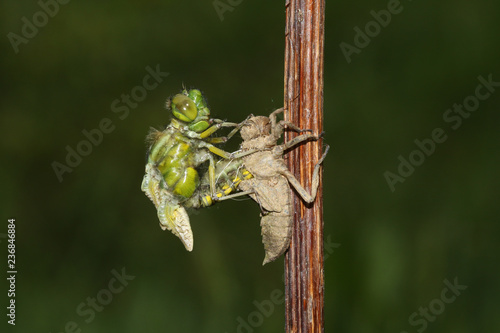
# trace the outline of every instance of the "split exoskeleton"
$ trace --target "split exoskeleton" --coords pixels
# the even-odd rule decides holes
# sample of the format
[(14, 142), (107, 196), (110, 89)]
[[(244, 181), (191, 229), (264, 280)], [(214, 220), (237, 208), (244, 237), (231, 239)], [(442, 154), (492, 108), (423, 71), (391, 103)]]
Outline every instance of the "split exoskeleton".
[(300, 135), (283, 144), (279, 145), (277, 143), (283, 133), (285, 127), (298, 132), (304, 132), (309, 131), (300, 129), (290, 122), (280, 121), (278, 123), (275, 116), (284, 110), (279, 108), (268, 117), (261, 116), (251, 117), (242, 123), (240, 132), (243, 140), (240, 151), (241, 157), (227, 161), (221, 161), (216, 168), (216, 174), (227, 174), (226, 179), (238, 179), (237, 186), (238, 193), (223, 196), (224, 191), (218, 191), (214, 201), (220, 201), (247, 194), (261, 206), (261, 230), (265, 252), (265, 257), (263, 265), (276, 259), (288, 249), (291, 239), (293, 219), (292, 193), (290, 189), (290, 184), (305, 202), (310, 203), (315, 200), (319, 183), (319, 173), (320, 167), (329, 149), (328, 145), (320, 160), (316, 163), (313, 173), (311, 189), (311, 194), (306, 190), (288, 169), (283, 158), (284, 152), (304, 142), (312, 140), (317, 140), (321, 137), (309, 133)]

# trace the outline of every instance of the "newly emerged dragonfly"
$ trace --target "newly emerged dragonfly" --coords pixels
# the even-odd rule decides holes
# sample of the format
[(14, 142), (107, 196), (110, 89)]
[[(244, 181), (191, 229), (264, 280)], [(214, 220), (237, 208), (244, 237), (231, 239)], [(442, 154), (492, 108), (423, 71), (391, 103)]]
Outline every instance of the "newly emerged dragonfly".
[[(193, 246), (193, 236), (185, 205), (196, 207), (203, 203), (195, 194), (200, 184), (199, 166), (209, 161), (207, 184), (209, 188), (209, 196), (216, 196), (215, 155), (225, 159), (238, 157), (214, 146), (214, 144), (222, 143), (235, 134), (239, 128), (238, 124), (210, 118), (210, 111), (204, 98), (199, 90), (193, 89), (188, 91), (184, 90), (168, 100), (166, 106), (173, 114), (170, 124), (162, 131), (151, 128), (147, 141), (150, 146), (148, 150), (148, 158), (141, 188), (155, 205), (161, 228), (170, 230), (173, 234), (179, 237), (187, 250), (192, 252)], [(222, 127), (236, 127), (227, 137), (209, 137)]]

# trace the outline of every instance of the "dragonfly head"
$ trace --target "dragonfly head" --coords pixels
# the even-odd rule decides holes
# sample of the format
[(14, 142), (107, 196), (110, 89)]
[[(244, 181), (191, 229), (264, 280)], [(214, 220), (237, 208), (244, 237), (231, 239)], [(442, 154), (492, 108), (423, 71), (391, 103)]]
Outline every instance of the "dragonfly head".
[(195, 89), (188, 90), (190, 91), (185, 90), (181, 93), (174, 96), (166, 102), (167, 109), (171, 110), (174, 117), (188, 125), (189, 129), (198, 133), (207, 129), (210, 125), (209, 117), (210, 115), (210, 111), (204, 98), (199, 90)]

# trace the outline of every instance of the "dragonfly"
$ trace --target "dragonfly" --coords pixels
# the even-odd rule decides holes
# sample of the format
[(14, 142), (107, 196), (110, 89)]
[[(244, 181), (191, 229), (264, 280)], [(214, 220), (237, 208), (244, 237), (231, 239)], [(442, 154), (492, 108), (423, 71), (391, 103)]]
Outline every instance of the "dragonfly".
[[(239, 130), (240, 124), (210, 118), (210, 110), (200, 90), (196, 89), (184, 90), (180, 93), (175, 95), (167, 100), (166, 107), (173, 115), (169, 125), (162, 130), (151, 128), (146, 140), (148, 144), (147, 162), (143, 179), (141, 189), (153, 203), (156, 209), (161, 229), (170, 231), (179, 238), (188, 251), (193, 251), (193, 235), (186, 207), (199, 207), (209, 203), (202, 198), (217, 197), (216, 177), (215, 166), (217, 158), (226, 159), (235, 159), (239, 158), (237, 154), (227, 152), (215, 146), (228, 140)], [(215, 132), (224, 127), (235, 127), (226, 137), (211, 137)], [(209, 163), (208, 172), (200, 177), (200, 168), (205, 162)], [(197, 191), (202, 183), (204, 191)]]

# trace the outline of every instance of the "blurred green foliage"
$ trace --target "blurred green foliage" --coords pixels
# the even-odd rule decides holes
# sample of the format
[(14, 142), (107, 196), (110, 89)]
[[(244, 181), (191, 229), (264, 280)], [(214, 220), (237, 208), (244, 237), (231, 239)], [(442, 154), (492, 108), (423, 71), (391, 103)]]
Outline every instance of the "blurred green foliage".
[[(196, 245), (190, 254), (176, 237), (160, 230), (153, 205), (140, 190), (145, 160), (145, 137), (149, 127), (167, 124), (170, 117), (164, 109), (165, 100), (185, 85), (203, 90), (215, 117), (238, 122), (251, 113), (265, 115), (283, 104), (284, 3), (245, 1), (223, 13), (222, 22), (211, 1), (69, 1), (15, 52), (7, 34), (22, 35), (23, 17), (30, 21), (41, 8), (37, 2), (6, 0), (0, 4), (2, 40), (0, 47), (1, 72), (1, 208), (4, 225), (0, 232), (6, 233), (7, 218), (17, 218), (17, 326), (1, 325), (15, 332), (62, 332), (71, 320), (84, 332), (281, 332), (284, 325), (284, 305), (277, 304), (263, 314), (257, 308), (282, 290), (283, 260), (262, 267), (263, 250), (260, 235), (258, 206), (250, 200), (228, 202), (190, 214)], [(324, 89), (326, 141), (333, 147), (324, 164), (325, 236), (338, 245), (326, 260), (325, 332), (417, 332), (424, 324), (409, 324), (409, 316), (441, 297), (445, 278), (469, 287), (426, 326), (425, 332), (490, 332), (499, 331), (499, 227), (498, 188), (500, 90), (492, 94), (455, 130), (442, 120), (444, 112), (474, 93), (480, 75), (500, 81), (499, 42), (500, 5), (496, 1), (403, 1), (403, 10), (348, 62), (339, 47), (341, 42), (353, 44), (356, 25), (361, 29), (374, 18), (369, 11), (387, 9), (387, 1), (327, 2)], [(383, 175), (387, 170), (397, 174), (399, 154), (406, 158), (417, 148), (413, 140), (429, 138), (433, 129), (442, 127), (448, 138), (392, 192)], [(51, 165), (55, 161), (65, 164), (67, 145), (74, 149), (85, 137), (81, 131), (95, 129), (105, 117), (115, 126), (60, 183)], [(148, 66), (170, 74), (126, 115), (112, 112), (111, 103), (142, 83)], [(114, 271), (123, 270), (135, 277), (117, 294), (106, 294)], [(114, 297), (93, 316), (77, 314), (77, 308), (89, 310), (88, 297)], [(224, 149), (236, 149), (239, 140), (233, 140)], [(3, 254), (6, 240), (0, 237)]]

